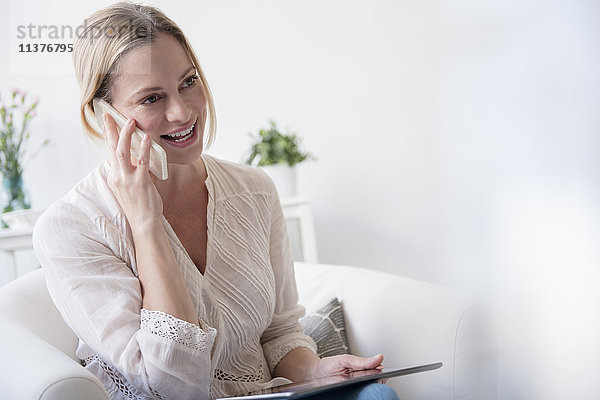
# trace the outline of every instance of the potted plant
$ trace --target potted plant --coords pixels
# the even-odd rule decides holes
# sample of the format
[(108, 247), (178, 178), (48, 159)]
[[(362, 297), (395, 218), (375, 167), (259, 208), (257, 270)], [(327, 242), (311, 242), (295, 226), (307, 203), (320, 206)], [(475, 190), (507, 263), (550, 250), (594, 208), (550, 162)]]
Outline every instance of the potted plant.
[[(22, 175), (23, 171), (26, 144), (30, 137), (29, 124), (36, 114), (36, 108), (39, 102), (37, 98), (30, 99), (25, 92), (18, 89), (12, 89), (8, 97), (0, 98), (0, 173), (2, 177), (1, 200), (0, 211), (5, 214), (0, 215), (3, 227), (7, 227), (7, 223), (12, 227), (19, 225), (19, 221), (25, 219), (29, 221), (26, 225), (31, 225), (31, 215), (39, 213), (38, 210), (29, 210), (31, 206), (28, 194), (24, 186)], [(49, 141), (45, 140), (40, 147), (44, 147)]]
[(262, 168), (274, 181), (281, 197), (291, 197), (296, 195), (296, 165), (310, 158), (314, 158), (310, 153), (300, 150), (299, 145), (299, 140), (296, 134), (290, 133), (285, 134), (279, 131), (274, 121), (270, 121), (270, 129), (260, 129), (257, 135), (253, 135), (253, 142), (251, 148), (251, 153), (245, 163), (252, 165), (256, 165)]

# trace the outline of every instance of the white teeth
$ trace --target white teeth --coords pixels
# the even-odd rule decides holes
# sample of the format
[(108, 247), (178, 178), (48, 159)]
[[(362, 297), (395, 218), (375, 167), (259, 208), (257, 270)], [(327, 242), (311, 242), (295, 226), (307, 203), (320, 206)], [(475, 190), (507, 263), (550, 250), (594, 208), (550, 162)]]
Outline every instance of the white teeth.
[(174, 140), (174, 142), (182, 142), (187, 140), (188, 139), (187, 135), (186, 137), (182, 137), (184, 138)]
[(184, 131), (179, 132), (174, 134), (166, 135), (164, 136), (168, 136), (173, 138), (180, 137), (184, 136), (191, 132), (194, 127), (195, 124), (188, 129)]

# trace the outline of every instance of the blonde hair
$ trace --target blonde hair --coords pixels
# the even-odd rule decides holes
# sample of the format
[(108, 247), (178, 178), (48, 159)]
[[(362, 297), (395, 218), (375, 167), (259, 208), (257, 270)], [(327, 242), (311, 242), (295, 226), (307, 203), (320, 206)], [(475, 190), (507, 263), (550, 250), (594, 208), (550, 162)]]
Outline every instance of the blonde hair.
[(182, 46), (196, 70), (207, 101), (207, 121), (205, 144), (207, 148), (213, 143), (216, 129), (216, 118), (212, 94), (194, 51), (180, 28), (160, 10), (154, 7), (125, 2), (119, 2), (92, 14), (84, 22), (83, 29), (76, 37), (73, 47), (73, 59), (75, 71), (81, 91), (80, 108), (80, 116), (83, 128), (91, 139), (104, 142), (104, 136), (90, 122), (93, 111), (92, 101), (95, 96), (111, 103), (111, 92), (117, 73), (118, 64), (125, 54), (134, 49), (151, 43), (156, 38), (158, 33), (166, 33), (175, 38)]

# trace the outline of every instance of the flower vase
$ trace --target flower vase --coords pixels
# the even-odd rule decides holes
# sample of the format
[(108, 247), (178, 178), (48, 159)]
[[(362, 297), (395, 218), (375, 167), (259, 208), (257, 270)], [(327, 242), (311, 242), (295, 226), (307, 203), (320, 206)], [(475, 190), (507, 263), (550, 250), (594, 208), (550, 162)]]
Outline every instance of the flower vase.
[(23, 184), (23, 180), (21, 175), (2, 179), (2, 199), (3, 213), (25, 209), (30, 209), (31, 207), (28, 193)]

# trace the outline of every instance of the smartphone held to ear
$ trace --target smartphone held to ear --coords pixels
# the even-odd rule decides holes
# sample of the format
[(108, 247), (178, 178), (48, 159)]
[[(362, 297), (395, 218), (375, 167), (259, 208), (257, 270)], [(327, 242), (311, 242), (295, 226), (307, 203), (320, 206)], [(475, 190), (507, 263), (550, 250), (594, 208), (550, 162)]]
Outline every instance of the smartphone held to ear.
[[(168, 177), (167, 158), (165, 150), (161, 146), (155, 142), (151, 140), (150, 159), (149, 169), (156, 177), (165, 181)], [(119, 131), (126, 125), (127, 119), (109, 104), (105, 101), (94, 97), (93, 102), (93, 107), (97, 125), (101, 130), (104, 124), (102, 115), (106, 113), (111, 115), (115, 121)], [(136, 127), (131, 139), (131, 153), (137, 159), (142, 140), (145, 133)]]

